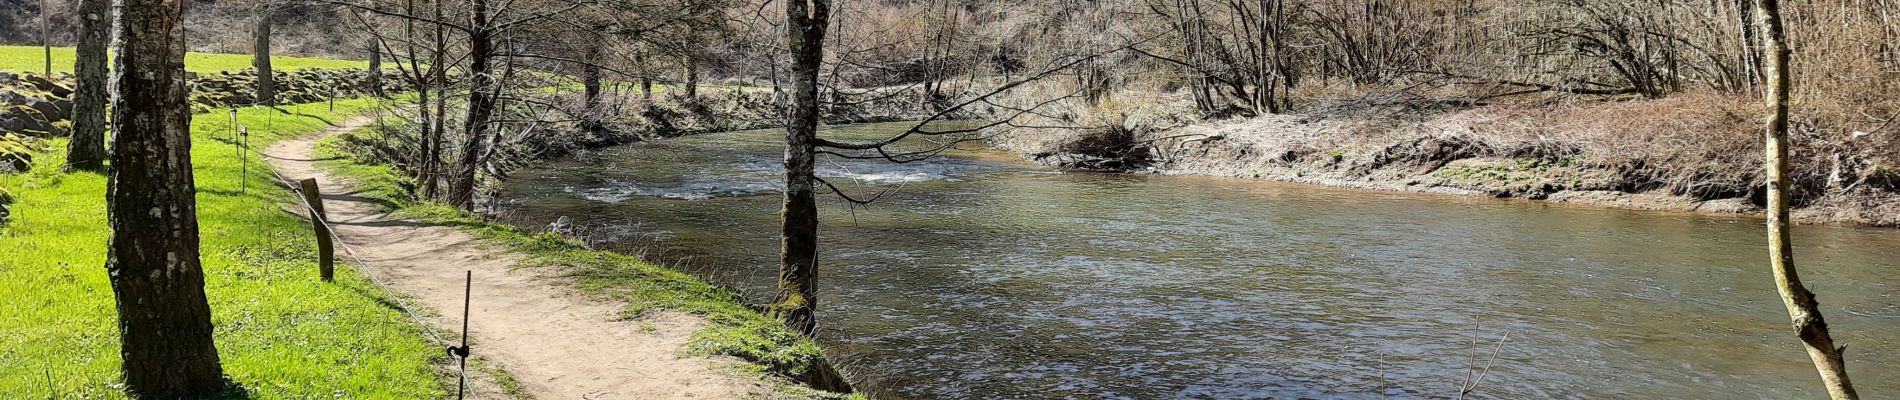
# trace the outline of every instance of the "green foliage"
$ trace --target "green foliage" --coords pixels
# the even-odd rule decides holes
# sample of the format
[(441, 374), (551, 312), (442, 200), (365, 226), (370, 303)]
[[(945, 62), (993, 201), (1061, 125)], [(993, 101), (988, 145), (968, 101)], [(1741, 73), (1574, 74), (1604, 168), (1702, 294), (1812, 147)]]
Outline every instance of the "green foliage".
[[(248, 156), (248, 175), (230, 140), (231, 124), (223, 112), (193, 116), (193, 161), (197, 187), (203, 261), (217, 344), (227, 375), (253, 398), (440, 398), (446, 395), (434, 364), (447, 361), (438, 348), (424, 340), (418, 326), (387, 305), (388, 296), (351, 268), (340, 268), (334, 285), (317, 281), (314, 248), (307, 223), (282, 207), (297, 202), (276, 184), (260, 156)], [(0, 229), (0, 294), (0, 363), (0, 392), (19, 398), (125, 398), (118, 386), (119, 353), (114, 302), (104, 265), (108, 229), (104, 212), (106, 178), (98, 173), (61, 173), (66, 139), (60, 137), (35, 156), (36, 168), (26, 175), (0, 175), (0, 188), (16, 195), (12, 221)], [(344, 100), (330, 113), (322, 103), (283, 107), (293, 114), (253, 108), (239, 111), (239, 122), (251, 127), (253, 148), (329, 127), (318, 117), (334, 121), (369, 110), (375, 100)]]
[[(701, 355), (730, 355), (755, 363), (763, 373), (785, 380), (796, 379), (823, 361), (824, 356), (815, 344), (746, 306), (743, 296), (731, 289), (716, 286), (691, 275), (622, 254), (588, 249), (578, 242), (555, 234), (530, 232), (514, 226), (481, 219), (453, 207), (435, 203), (417, 202), (404, 190), (406, 178), (386, 166), (363, 163), (346, 144), (352, 140), (341, 136), (320, 140), (318, 158), (331, 160), (321, 165), (358, 183), (366, 196), (381, 199), (403, 217), (457, 226), (529, 256), (529, 262), (541, 268), (548, 268), (574, 280), (586, 291), (609, 296), (629, 303), (622, 315), (634, 319), (645, 313), (664, 310), (686, 312), (704, 317), (709, 323), (687, 343), (687, 353)], [(781, 385), (780, 390), (809, 394), (797, 398), (839, 397), (843, 395)], [(367, 129), (352, 135), (369, 134)]]
[[(212, 73), (223, 71), (236, 71), (251, 68), (252, 56), (248, 54), (228, 54), (191, 52), (186, 55), (186, 67), (189, 72)], [(40, 46), (0, 46), (0, 71), (40, 73), (44, 68), (45, 54)], [(362, 61), (280, 56), (273, 56), (272, 61), (273, 70), (290, 71), (309, 68), (326, 69), (353, 68), (360, 69), (367, 68), (367, 61)], [(53, 72), (72, 72), (75, 63), (74, 49), (70, 47), (54, 47), (52, 55)]]

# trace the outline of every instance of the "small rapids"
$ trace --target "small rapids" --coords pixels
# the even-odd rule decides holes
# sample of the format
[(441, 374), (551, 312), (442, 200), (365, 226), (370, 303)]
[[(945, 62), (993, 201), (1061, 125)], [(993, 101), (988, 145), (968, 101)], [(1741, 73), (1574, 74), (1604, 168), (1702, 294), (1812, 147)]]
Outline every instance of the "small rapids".
[[(1349, 190), (1246, 180), (1055, 171), (982, 151), (956, 151), (943, 158), (907, 164), (860, 160), (822, 160), (818, 174), (854, 195), (895, 190), (864, 208), (821, 194), (821, 346), (879, 399), (1451, 398), (1475, 357), (1481, 365), (1497, 339), (1510, 334), (1485, 382), (1466, 398), (1814, 398), (1826, 396), (1789, 326), (1767, 268), (1761, 220), (1699, 215), (1567, 207), (1492, 199)], [(716, 282), (742, 289), (755, 302), (770, 299), (776, 273), (783, 132), (748, 131), (694, 136), (608, 149), (592, 159), (559, 161), (519, 174), (502, 187), (503, 210), (536, 227), (565, 217), (612, 248), (640, 249)], [(1848, 345), (1850, 369), (1862, 394), (1900, 392), (1900, 233), (1892, 230), (1801, 225), (1794, 230), (1803, 277), (1816, 290), (1836, 340)], [(885, 137), (909, 124), (874, 124), (828, 128), (825, 137), (855, 140)]]

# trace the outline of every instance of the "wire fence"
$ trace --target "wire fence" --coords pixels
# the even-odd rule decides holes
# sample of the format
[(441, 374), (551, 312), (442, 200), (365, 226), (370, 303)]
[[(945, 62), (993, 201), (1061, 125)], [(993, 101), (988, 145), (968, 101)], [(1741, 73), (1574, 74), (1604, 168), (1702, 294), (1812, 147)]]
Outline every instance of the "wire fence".
[[(296, 195), (300, 205), (309, 216), (313, 222), (322, 226), (331, 240), (342, 248), (346, 257), (357, 265), (361, 274), (390, 297), (397, 309), (418, 326), (428, 338), (444, 348), (449, 355), (459, 358), (457, 398), (481, 399), (476, 392), (466, 390), (467, 382), (466, 366), (470, 351), (467, 341), (469, 302), (472, 296), (472, 271), (467, 272), (468, 284), (465, 295), (462, 336), (460, 346), (446, 339), (407, 302), (402, 295), (371, 271), (371, 264), (359, 256), (354, 247), (342, 238), (326, 215), (318, 210), (309, 200), (317, 194), (304, 192), (300, 185), (294, 183), (269, 162), (264, 162), (264, 169), (270, 172), (279, 185)], [(254, 153), (265, 159), (292, 160), (253, 150), (245, 142), (237, 143), (241, 153)], [(271, 122), (267, 116), (267, 130)]]

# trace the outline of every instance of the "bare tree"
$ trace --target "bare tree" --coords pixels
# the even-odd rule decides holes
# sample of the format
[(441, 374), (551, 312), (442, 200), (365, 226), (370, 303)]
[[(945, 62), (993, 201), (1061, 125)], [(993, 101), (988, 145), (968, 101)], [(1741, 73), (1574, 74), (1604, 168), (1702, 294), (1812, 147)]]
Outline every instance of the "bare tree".
[(108, 100), (107, 61), (108, 31), (111, 27), (111, 0), (79, 0), (78, 12), (80, 21), (78, 32), (74, 68), (77, 73), (77, 83), (73, 100), (73, 132), (68, 148), (67, 166), (77, 170), (101, 170), (105, 158), (106, 104)]
[(1788, 124), (1790, 83), (1789, 50), (1787, 46), (1778, 0), (1759, 0), (1756, 22), (1765, 38), (1764, 49), (1769, 62), (1767, 66), (1768, 89), (1766, 100), (1771, 109), (1766, 128), (1766, 167), (1769, 184), (1767, 194), (1770, 261), (1780, 295), (1794, 324), (1794, 328), (1819, 372), (1829, 394), (1835, 400), (1858, 399), (1847, 374), (1841, 348), (1835, 346), (1814, 295), (1805, 288), (1798, 275), (1793, 259), (1790, 226), (1788, 163)]
[(495, 87), (497, 83), (492, 70), (492, 61), (496, 55), (495, 40), (499, 33), (497, 27), (490, 19), (488, 0), (470, 0), (470, 20), (464, 33), (468, 35), (469, 57), (468, 75), (469, 83), (462, 149), (449, 180), (449, 188), (446, 199), (448, 204), (464, 209), (473, 210), (478, 169), (487, 144), (490, 119), (494, 116), (496, 104)]
[(175, 398), (212, 393), (223, 386), (221, 363), (213, 340), (210, 310), (204, 290), (205, 277), (199, 260), (199, 234), (191, 157), (190, 112), (184, 75), (185, 37), (182, 17), (189, 0), (120, 0), (115, 78), (117, 84), (112, 107), (114, 139), (107, 193), (107, 214), (112, 231), (106, 264), (117, 305), (123, 373), (127, 391), (150, 398)]
[(793, 86), (792, 102), (787, 119), (787, 147), (785, 155), (786, 184), (782, 217), (782, 241), (778, 293), (768, 312), (768, 316), (778, 319), (797, 332), (809, 336), (816, 328), (815, 312), (819, 308), (816, 295), (818, 218), (815, 195), (815, 164), (818, 120), (820, 109), (818, 94), (818, 75), (824, 59), (823, 45), (831, 11), (829, 0), (786, 1), (787, 31), (787, 45), (792, 57), (790, 79)]

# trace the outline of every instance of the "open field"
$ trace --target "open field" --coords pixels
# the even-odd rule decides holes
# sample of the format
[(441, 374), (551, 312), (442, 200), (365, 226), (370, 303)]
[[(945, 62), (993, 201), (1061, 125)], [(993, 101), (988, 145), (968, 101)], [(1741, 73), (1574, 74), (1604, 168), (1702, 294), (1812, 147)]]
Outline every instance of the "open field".
[[(186, 55), (186, 67), (189, 72), (212, 73), (223, 71), (235, 71), (250, 68), (252, 57), (248, 54), (226, 54), (193, 52)], [(44, 53), (40, 46), (0, 46), (0, 71), (17, 72), (41, 72), (44, 68)], [(274, 56), (272, 66), (275, 70), (288, 71), (311, 68), (326, 69), (349, 68), (367, 68), (367, 61), (280, 56)], [(54, 47), (52, 53), (53, 72), (72, 72), (74, 64), (74, 49), (70, 47)]]

